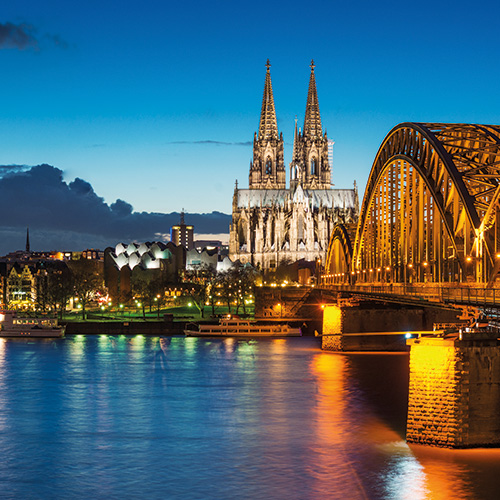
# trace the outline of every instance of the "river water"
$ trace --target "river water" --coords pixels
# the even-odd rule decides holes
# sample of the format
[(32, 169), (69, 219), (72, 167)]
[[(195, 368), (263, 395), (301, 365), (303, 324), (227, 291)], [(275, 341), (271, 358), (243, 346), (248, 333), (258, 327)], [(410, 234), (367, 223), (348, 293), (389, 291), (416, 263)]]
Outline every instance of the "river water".
[(407, 354), (338, 354), (322, 352), (315, 338), (266, 339), (254, 340), (101, 336), (78, 335), (56, 340), (0, 340), (0, 499), (343, 499), (500, 499), (500, 450), (448, 450), (406, 445), (404, 438), (408, 376)]

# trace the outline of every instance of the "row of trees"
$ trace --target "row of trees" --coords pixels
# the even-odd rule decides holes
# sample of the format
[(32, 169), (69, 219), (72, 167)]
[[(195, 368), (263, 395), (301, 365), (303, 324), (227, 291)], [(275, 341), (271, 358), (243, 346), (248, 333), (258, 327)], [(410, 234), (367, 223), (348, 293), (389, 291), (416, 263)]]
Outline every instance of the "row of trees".
[(243, 314), (247, 314), (247, 305), (253, 300), (254, 294), (254, 286), (257, 275), (255, 269), (249, 266), (245, 266), (237, 265), (226, 271), (216, 273), (208, 266), (201, 265), (193, 270), (186, 272), (184, 280), (184, 286), (188, 290), (193, 302), (203, 318), (204, 312), (204, 306), (208, 303), (211, 307), (212, 315), (215, 315), (216, 307), (221, 305), (227, 307), (229, 313), (235, 312), (237, 314), (242, 310)]
[[(203, 318), (206, 304), (210, 306), (212, 315), (216, 314), (217, 307), (224, 307), (230, 312), (246, 314), (254, 295), (254, 284), (258, 273), (250, 266), (237, 265), (224, 272), (217, 272), (209, 266), (202, 264), (196, 268), (185, 272), (183, 279), (176, 286), (184, 296), (189, 296), (190, 301)], [(82, 313), (82, 318), (86, 319), (88, 306), (100, 296), (106, 296), (102, 267), (102, 263), (90, 260), (83, 259), (67, 262), (65, 267), (38, 274), (36, 296), (36, 308), (41, 311), (51, 310), (61, 318), (66, 309), (71, 298), (75, 298)], [(161, 273), (140, 272), (134, 275), (127, 297), (121, 297), (114, 304), (132, 304), (140, 308), (144, 318), (148, 309), (150, 313), (156, 309), (159, 318), (161, 309), (169, 298), (165, 291), (172, 286)]]

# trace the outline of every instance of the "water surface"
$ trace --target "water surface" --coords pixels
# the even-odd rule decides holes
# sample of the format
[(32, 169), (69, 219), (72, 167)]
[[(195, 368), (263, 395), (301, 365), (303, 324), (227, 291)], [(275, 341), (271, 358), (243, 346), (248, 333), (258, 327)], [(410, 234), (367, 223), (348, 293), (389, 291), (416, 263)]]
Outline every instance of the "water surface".
[(404, 444), (408, 370), (407, 354), (338, 354), (321, 352), (316, 338), (242, 340), (78, 335), (56, 340), (0, 340), (0, 498), (26, 499), (155, 498), (184, 499), (455, 499), (497, 498), (500, 481), (500, 450), (449, 451)]

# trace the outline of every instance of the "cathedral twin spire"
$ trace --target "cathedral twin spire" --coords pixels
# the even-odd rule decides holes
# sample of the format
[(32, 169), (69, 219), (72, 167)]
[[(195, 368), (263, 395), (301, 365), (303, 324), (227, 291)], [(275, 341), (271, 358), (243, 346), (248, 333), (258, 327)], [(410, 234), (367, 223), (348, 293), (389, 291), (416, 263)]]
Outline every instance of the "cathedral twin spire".
[(271, 80), (270, 71), (270, 63), (268, 58), (266, 65), (266, 74), (262, 106), (260, 120), (258, 137), (260, 140), (265, 139), (278, 139), (278, 131), (274, 100)]
[[(305, 115), (303, 132), (297, 129), (297, 119), (295, 125), (292, 163), (290, 165), (290, 182), (292, 190), (300, 183), (304, 188), (317, 189), (330, 189), (330, 168), (328, 162), (328, 143), (326, 134), (323, 136), (314, 70), (314, 61), (311, 61), (311, 70)], [(266, 74), (258, 134), (255, 134), (253, 160), (250, 167), (249, 185), (250, 189), (285, 189), (286, 185), (282, 134), (278, 133), (276, 114), (270, 72), (269, 58), (266, 63)]]
[(321, 137), (322, 131), (321, 121), (317, 93), (314, 71), (315, 67), (313, 59), (310, 66), (311, 70), (305, 116), (303, 136), (312, 138)]

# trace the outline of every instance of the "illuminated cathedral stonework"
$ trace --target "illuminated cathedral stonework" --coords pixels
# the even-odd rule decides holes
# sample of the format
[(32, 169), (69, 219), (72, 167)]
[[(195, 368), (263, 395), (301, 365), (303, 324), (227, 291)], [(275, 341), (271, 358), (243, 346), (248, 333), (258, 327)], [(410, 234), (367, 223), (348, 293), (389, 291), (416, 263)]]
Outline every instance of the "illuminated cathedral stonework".
[(332, 189), (327, 136), (322, 130), (313, 63), (312, 63), (303, 130), (295, 128), (292, 160), (290, 164), (290, 187), (286, 188), (286, 177), (283, 136), (278, 130), (270, 72), (270, 65), (268, 59), (258, 134), (254, 134), (253, 159), (250, 165), (249, 189), (239, 189), (237, 183), (234, 191), (230, 232), (230, 259), (248, 262), (265, 270), (274, 268), (281, 264), (304, 259), (308, 261), (325, 260), (328, 248), (329, 238), (335, 224), (339, 222), (346, 224), (356, 223), (358, 215), (358, 196), (355, 182), (354, 189)]

